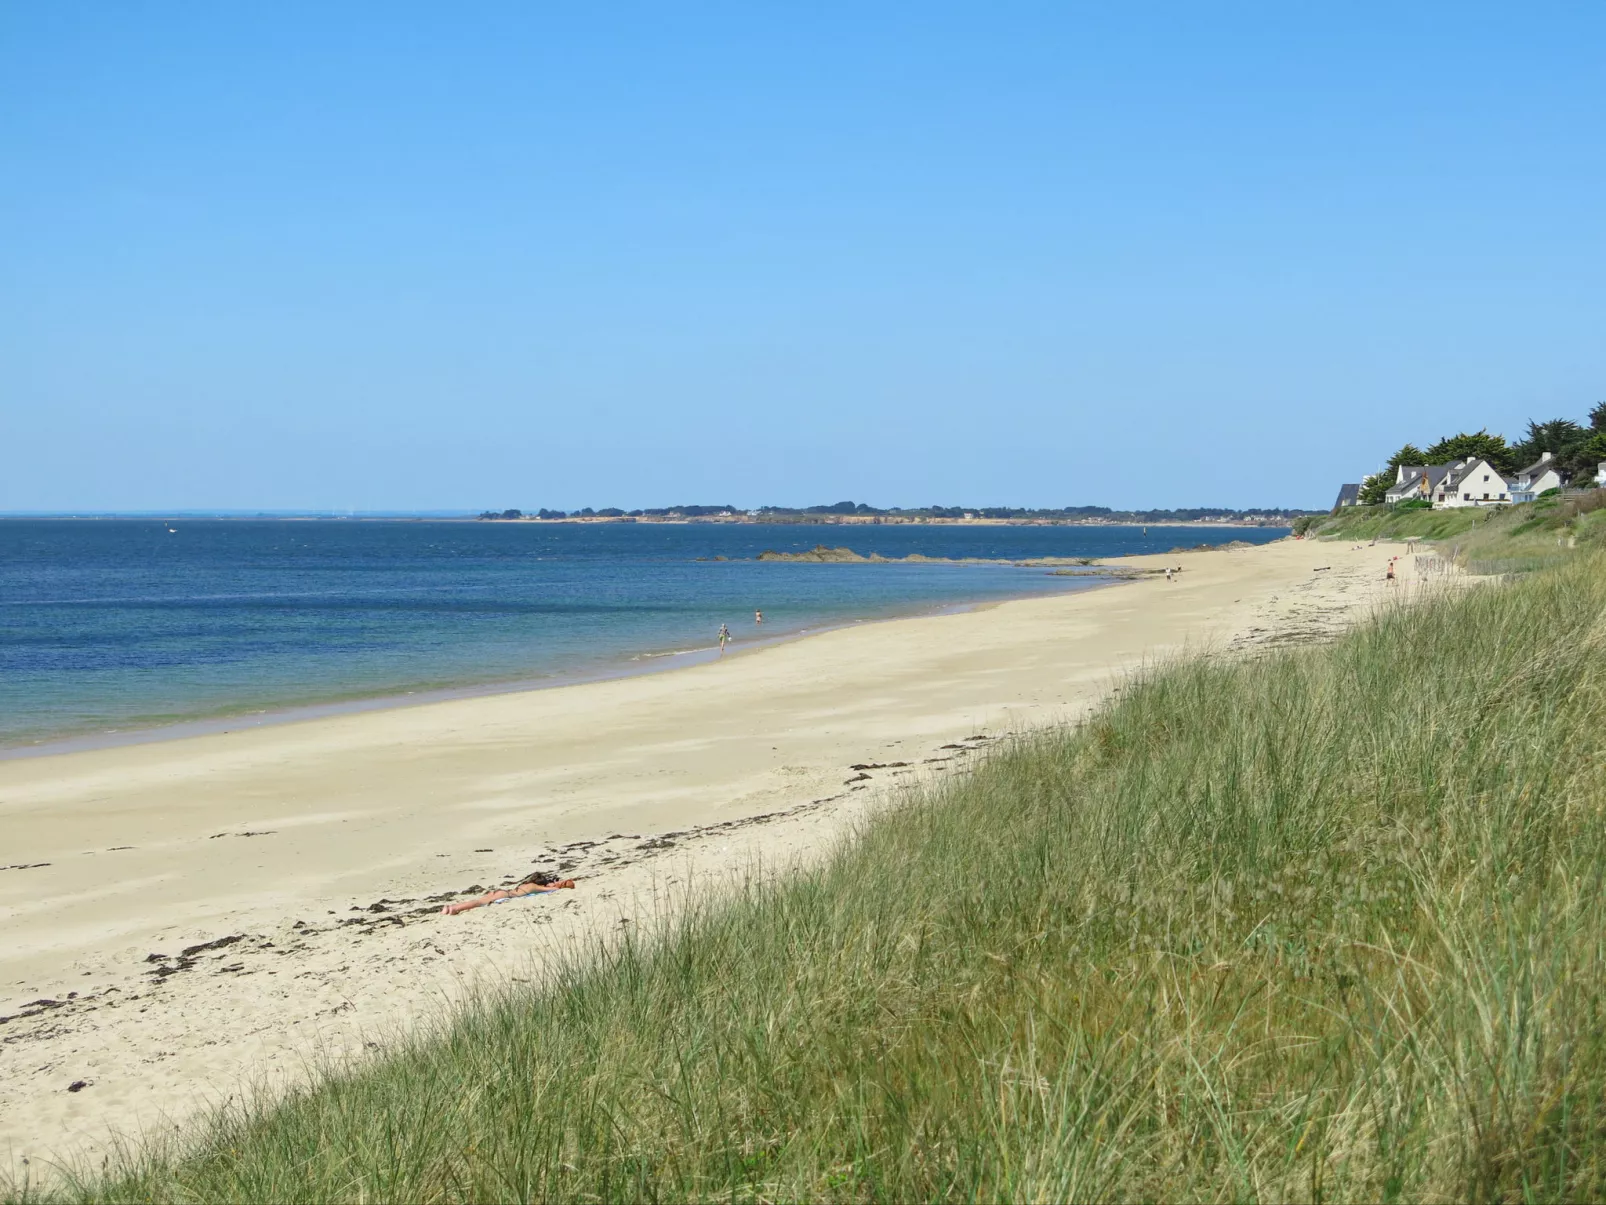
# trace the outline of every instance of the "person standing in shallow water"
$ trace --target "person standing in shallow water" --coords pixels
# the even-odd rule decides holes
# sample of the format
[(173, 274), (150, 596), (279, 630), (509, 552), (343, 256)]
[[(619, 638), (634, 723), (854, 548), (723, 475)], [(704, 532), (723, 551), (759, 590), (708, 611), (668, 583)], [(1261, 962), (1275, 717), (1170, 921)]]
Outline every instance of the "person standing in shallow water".
[(761, 610), (755, 610), (755, 626), (761, 626), (763, 622), (763, 615)]

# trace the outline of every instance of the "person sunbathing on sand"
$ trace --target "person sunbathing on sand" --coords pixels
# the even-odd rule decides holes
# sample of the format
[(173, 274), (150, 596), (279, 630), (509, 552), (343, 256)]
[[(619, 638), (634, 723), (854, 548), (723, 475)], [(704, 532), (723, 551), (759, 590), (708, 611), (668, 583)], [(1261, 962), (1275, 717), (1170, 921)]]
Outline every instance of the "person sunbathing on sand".
[(576, 882), (572, 878), (559, 880), (556, 876), (545, 872), (536, 872), (512, 888), (508, 889), (494, 889), (474, 898), (445, 905), (440, 909), (441, 915), (454, 915), (468, 910), (534, 894), (575, 888)]

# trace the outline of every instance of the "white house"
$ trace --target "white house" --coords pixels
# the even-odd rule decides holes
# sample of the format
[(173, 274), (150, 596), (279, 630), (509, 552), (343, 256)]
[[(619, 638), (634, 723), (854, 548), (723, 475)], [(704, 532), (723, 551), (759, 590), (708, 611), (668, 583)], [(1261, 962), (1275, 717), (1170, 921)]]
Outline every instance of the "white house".
[(1555, 466), (1552, 454), (1547, 451), (1542, 453), (1539, 461), (1520, 471), (1511, 483), (1512, 500), (1518, 502), (1531, 502), (1539, 495), (1551, 489), (1558, 489), (1565, 483)]
[(1606, 488), (1606, 462), (1600, 462), (1598, 466), (1595, 480), (1597, 488)]
[(1431, 502), (1434, 494), (1442, 479), (1455, 467), (1454, 463), (1434, 466), (1398, 466), (1395, 484), (1386, 491), (1385, 500), (1389, 504), (1418, 499)]
[(1432, 498), (1434, 509), (1505, 504), (1510, 502), (1511, 486), (1499, 471), (1483, 459), (1474, 457), (1454, 464), (1433, 487)]

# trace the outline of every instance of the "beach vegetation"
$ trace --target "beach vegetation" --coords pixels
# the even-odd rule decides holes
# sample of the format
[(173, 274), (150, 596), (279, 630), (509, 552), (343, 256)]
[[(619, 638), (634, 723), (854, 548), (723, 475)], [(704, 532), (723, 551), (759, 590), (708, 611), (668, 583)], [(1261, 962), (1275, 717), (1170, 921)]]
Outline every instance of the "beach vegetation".
[(1435, 543), (1438, 551), (1474, 574), (1501, 574), (1528, 571), (1570, 556), (1576, 548), (1606, 545), (1606, 489), (1575, 492), (1548, 491), (1533, 502), (1486, 508), (1433, 509), (1405, 502), (1388, 508), (1351, 508), (1329, 518), (1313, 520), (1303, 534), (1339, 540), (1417, 540)]
[[(79, 1173), (57, 1195), (78, 1201), (665, 1200), (1600, 1199), (1606, 1188), (1606, 668), (1606, 551), (1582, 545), (1536, 572), (1391, 608), (1332, 643), (1235, 657), (1200, 655), (1147, 671), (1078, 725), (1018, 736), (960, 779), (914, 791), (815, 868), (694, 902), (656, 937), (621, 936), (572, 953), (544, 984), (485, 998), (441, 1026), (262, 1108), (225, 1109), (183, 1143), (129, 1149), (120, 1161)], [(1471, 675), (1479, 690), (1442, 689)]]

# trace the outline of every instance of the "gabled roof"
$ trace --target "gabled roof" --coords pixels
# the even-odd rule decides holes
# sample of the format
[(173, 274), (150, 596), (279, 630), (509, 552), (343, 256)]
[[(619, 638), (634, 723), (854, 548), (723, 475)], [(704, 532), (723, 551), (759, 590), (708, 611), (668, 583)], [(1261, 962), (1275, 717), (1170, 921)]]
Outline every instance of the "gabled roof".
[(1402, 466), (1398, 468), (1399, 480), (1386, 491), (1386, 495), (1401, 495), (1420, 491), (1420, 480), (1424, 473), (1428, 473), (1428, 466)]
[(1517, 478), (1533, 478), (1541, 475), (1546, 471), (1557, 471), (1559, 476), (1560, 471), (1555, 458), (1547, 454), (1543, 459), (1523, 469), (1517, 474)]
[(1334, 507), (1353, 505), (1358, 502), (1360, 487), (1358, 483), (1350, 484), (1342, 484)]
[(1433, 466), (1400, 466), (1404, 475), (1398, 483), (1386, 492), (1390, 495), (1402, 495), (1421, 491), (1421, 478), (1426, 475), (1428, 492), (1435, 490), (1450, 471), (1458, 467), (1462, 462), (1454, 462), (1446, 464)]
[[(1447, 490), (1457, 488), (1472, 472), (1480, 464), (1488, 464), (1487, 459), (1480, 457), (1471, 457), (1452, 466), (1452, 471), (1443, 478), (1443, 485)], [(1506, 477), (1491, 465), (1489, 465), (1501, 482), (1509, 484)]]

